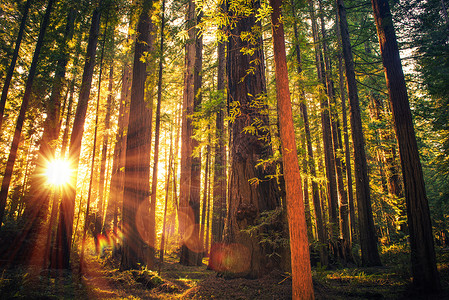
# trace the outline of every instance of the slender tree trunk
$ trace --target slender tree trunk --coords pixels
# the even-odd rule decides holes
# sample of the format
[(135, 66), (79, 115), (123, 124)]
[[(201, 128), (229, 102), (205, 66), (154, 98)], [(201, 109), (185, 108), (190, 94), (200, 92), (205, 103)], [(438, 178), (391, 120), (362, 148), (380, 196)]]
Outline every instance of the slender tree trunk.
[[(352, 174), (351, 163), (351, 156), (349, 142), (348, 126), (347, 122), (346, 103), (346, 97), (344, 85), (344, 79), (343, 60), (341, 52), (341, 38), (340, 27), (337, 23), (337, 40), (339, 49), (338, 54), (339, 83), (341, 104), (344, 142), (345, 150), (345, 162), (342, 166), (343, 170), (342, 171), (346, 174), (347, 194), (348, 198), (346, 200), (349, 207), (350, 233), (350, 242), (351, 244), (356, 231), (355, 228), (355, 212), (353, 190)], [(345, 201), (342, 198), (342, 206)], [(342, 212), (342, 214), (346, 214), (346, 212)], [(338, 21), (338, 14), (337, 19)]]
[[(75, 88), (76, 78), (78, 74), (77, 68), (73, 68), (72, 74), (72, 78), (68, 88), (68, 100), (66, 117), (65, 122), (65, 126), (62, 138), (61, 147), (61, 152), (60, 157), (65, 159), (65, 154), (67, 149), (67, 145), (69, 136), (70, 125), (72, 113), (73, 99)], [(82, 38), (80, 35), (77, 40), (77, 43), (75, 47), (76, 55), (73, 61), (73, 65), (76, 66), (78, 65), (81, 51), (81, 46)]]
[(324, 18), (324, 13), (321, 0), (319, 0), (319, 16), (321, 23), (321, 42), (324, 65), (324, 69), (321, 69), (322, 75), (322, 80), (326, 89), (327, 97), (323, 97), (321, 101), (322, 117), (323, 139), (325, 155), (326, 172), (326, 176), (328, 180), (328, 191), (329, 219), (331, 223), (331, 244), (334, 249), (334, 256), (337, 256), (336, 241), (340, 232), (338, 206), (338, 192), (340, 187), (337, 182), (336, 171), (337, 164), (334, 150), (333, 129), (334, 120), (332, 120), (331, 107), (330, 103), (334, 97), (334, 89), (331, 71), (331, 63), (329, 57), (327, 43), (327, 37)]
[(69, 155), (68, 157), (72, 164), (73, 171), (66, 193), (63, 194), (60, 206), (60, 213), (56, 241), (56, 254), (55, 261), (57, 265), (53, 265), (54, 268), (70, 269), (70, 256), (73, 226), (73, 222), (76, 193), (76, 186), (77, 182), (79, 161), (81, 150), (81, 144), (84, 131), (84, 126), (91, 87), (95, 62), (96, 48), (98, 40), (98, 35), (100, 24), (100, 11), (101, 1), (94, 11), (92, 16), (92, 20), (86, 54), (84, 69), (79, 98), (74, 120), (69, 149)]
[(197, 58), (199, 57), (197, 44), (195, 14), (195, 5), (194, 1), (190, 0), (186, 17), (188, 29), (189, 40), (186, 45), (185, 65), (186, 65), (184, 84), (182, 133), (181, 156), (180, 202), (180, 209), (178, 217), (180, 224), (180, 230), (182, 242), (180, 263), (186, 265), (197, 265), (198, 259), (198, 253), (201, 251), (199, 243), (199, 219), (200, 177), (201, 167), (200, 160), (192, 157), (193, 150), (197, 144), (193, 137), (193, 125), (190, 117), (193, 113), (198, 100), (196, 97), (196, 92), (198, 88)]
[[(302, 98), (300, 104), (300, 111), (303, 119), (307, 149), (307, 161), (308, 169), (312, 179), (312, 198), (314, 207), (316, 228), (318, 240), (320, 244), (319, 248), (320, 254), (320, 262), (322, 266), (326, 266), (328, 263), (328, 256), (326, 244), (326, 238), (323, 221), (322, 210), (319, 193), (318, 185), (316, 181), (317, 174), (316, 176), (314, 155), (313, 151), (309, 121), (307, 107), (303, 88), (301, 85), (301, 93)], [(298, 74), (302, 74), (302, 64), (301, 53), (298, 40), (299, 40), (299, 36), (296, 21), (296, 12), (293, 7), (293, 1), (291, 1), (292, 5), (292, 13), (294, 17), (294, 32), (296, 41), (295, 46), (296, 59), (298, 65), (297, 70)]]
[(138, 269), (140, 264), (146, 264), (147, 253), (145, 253), (145, 243), (149, 241), (150, 230), (149, 209), (149, 203), (150, 189), (149, 185), (151, 136), (151, 111), (145, 100), (145, 83), (147, 76), (147, 63), (141, 60), (143, 54), (152, 50), (153, 41), (151, 35), (153, 25), (150, 16), (150, 10), (153, 0), (145, 0), (142, 5), (142, 9), (137, 26), (137, 33), (134, 56), (133, 77), (131, 91), (130, 114), (127, 138), (123, 207), (123, 229), (124, 237), (121, 269)]
[(408, 222), (410, 233), (411, 259), (412, 264), (413, 284), (425, 291), (430, 292), (439, 291), (441, 288), (439, 275), (437, 270), (430, 214), (418, 149), (407, 93), (393, 22), (388, 1), (384, 0), (372, 0), (373, 11), (377, 29), (389, 96), (394, 119), (395, 129), (398, 142), (401, 161), (407, 210)]
[(217, 76), (217, 89), (222, 100), (216, 115), (216, 135), (214, 170), (213, 196), (212, 213), (212, 227), (211, 231), (212, 239), (211, 245), (222, 242), (223, 238), (224, 220), (226, 209), (226, 184), (227, 180), (226, 175), (226, 153), (225, 138), (224, 119), (225, 111), (224, 113), (225, 88), (225, 42), (219, 42), (217, 48), (217, 61), (218, 65)]
[[(202, 243), (200, 239), (200, 205), (201, 183), (201, 152), (192, 158), (192, 170), (191, 193), (190, 197), (191, 201), (191, 206), (194, 213), (194, 218), (195, 222), (193, 235), (195, 239), (199, 239), (196, 242), (196, 265), (202, 265), (203, 251), (204, 251)], [(194, 79), (194, 111), (199, 111), (202, 100), (202, 63), (203, 57), (202, 53), (203, 49), (203, 42), (202, 35), (198, 35), (200, 31), (197, 31), (195, 41), (195, 56)], [(201, 9), (197, 14), (196, 22), (197, 26), (201, 22), (202, 14), (203, 14)], [(192, 143), (193, 149), (199, 148), (199, 141), (192, 137)]]
[(365, 150), (365, 142), (362, 127), (360, 110), (356, 80), (355, 75), (353, 59), (349, 36), (348, 25), (346, 17), (346, 11), (343, 0), (337, 0), (337, 6), (339, 18), (338, 22), (340, 27), (342, 42), (342, 46), (345, 64), (347, 88), (350, 106), (350, 117), (352, 132), (353, 145), (354, 149), (357, 204), (359, 216), (359, 225), (360, 241), (362, 256), (362, 264), (365, 266), (377, 266), (381, 264), (377, 246), (377, 239), (374, 224), (371, 203), (369, 184), (368, 171)]
[(301, 189), (301, 180), (296, 150), (296, 145), (294, 132), (292, 111), (289, 88), (286, 56), (283, 25), (280, 21), (281, 15), (281, 0), (271, 0), (270, 3), (273, 9), (271, 17), (272, 24), (276, 82), (276, 92), (278, 104), (280, 131), (283, 157), (289, 225), (291, 257), (292, 261), (292, 299), (314, 299), (314, 295), (311, 271), (309, 251), (307, 236), (307, 229)]
[[(104, 55), (105, 48), (106, 42), (106, 35), (108, 27), (109, 15), (109, 11), (107, 11), (103, 36), (101, 47), (99, 74), (98, 84), (97, 99), (95, 118), (94, 140), (93, 147), (93, 155), (91, 168), (91, 176), (94, 176), (94, 168), (96, 152), (96, 144), (98, 131), (99, 111), (100, 102), (101, 96), (101, 89), (103, 69)], [(95, 242), (96, 250), (97, 254), (99, 250), (98, 245), (98, 236), (101, 232), (101, 223), (102, 219), (101, 214), (103, 203), (102, 203), (104, 180), (104, 173), (103, 166), (103, 160), (102, 158), (100, 169), (100, 180), (98, 190), (98, 198), (96, 210), (93, 215), (94, 225), (93, 235)], [(92, 187), (92, 179), (89, 185), (89, 194), (91, 193)], [(106, 152), (105, 155), (105, 161), (106, 159)]]
[(1, 132), (4, 111), (7, 99), (10, 83), (12, 79), (19, 52), (24, 30), (25, 29), (28, 12), (32, 2), (32, 0), (27, 0), (24, 6), (20, 25), (19, 30), (15, 44), (15, 48), (14, 49), (12, 58), (7, 72), (3, 86), (0, 101), (0, 137), (2, 130)]
[(18, 147), (20, 142), (22, 129), (28, 107), (29, 101), (30, 100), (32, 87), (38, 64), (40, 52), (44, 42), (44, 36), (50, 20), (50, 14), (54, 0), (49, 0), (47, 6), (46, 11), (41, 24), (38, 38), (26, 82), (25, 89), (19, 114), (16, 125), (8, 159), (3, 177), (0, 193), (0, 229), (2, 224), (5, 210), (7, 197), (17, 153)]
[[(338, 221), (337, 207), (334, 203), (338, 203), (337, 189), (335, 173), (335, 165), (332, 142), (332, 138), (329, 107), (328, 102), (328, 98), (320, 93), (321, 119), (321, 124), (323, 135), (323, 140), (327, 185), (329, 216), (329, 221), (332, 223), (331, 230), (332, 241), (336, 239), (335, 235), (338, 234), (335, 227)], [(326, 76), (328, 76), (325, 71), (320, 48), (319, 49), (318, 28), (315, 17), (315, 9), (312, 1), (309, 0), (311, 18), (313, 35), (315, 47), (316, 62), (318, 77), (319, 81), (326, 87)], [(327, 84), (329, 93), (333, 94), (330, 84)]]
[[(211, 176), (209, 176), (207, 184), (207, 191), (208, 189), (207, 198), (206, 218), (206, 226), (205, 249), (205, 253), (208, 258), (209, 256), (210, 234), (210, 215), (211, 211), (210, 207), (211, 189)], [(211, 165), (209, 168), (210, 169)]]
[(205, 255), (206, 244), (204, 238), (205, 232), (206, 214), (207, 204), (208, 192), (209, 194), (208, 188), (209, 172), (210, 150), (211, 139), (210, 136), (210, 124), (208, 127), (208, 143), (206, 147), (206, 158), (205, 167), (204, 184), (203, 193), (202, 210), (201, 217), (200, 238), (200, 242), (202, 246), (203, 244), (203, 249), (201, 257)]
[[(157, 87), (158, 88), (157, 95), (157, 103), (155, 125), (155, 133), (154, 158), (152, 182), (151, 194), (150, 209), (150, 223), (149, 250), (149, 268), (154, 268), (155, 263), (156, 235), (156, 210), (158, 174), (159, 149), (160, 137), (160, 122), (162, 95), (163, 74), (164, 48), (164, 21), (165, 1), (162, 1), (161, 33), (160, 39), (158, 80)], [(166, 208), (164, 213), (166, 215)]]
[[(166, 235), (167, 211), (169, 195), (169, 190), (171, 177), (171, 173), (173, 162), (174, 157), (173, 150), (173, 133), (171, 130), (170, 135), (170, 141), (169, 160), (166, 173), (167, 173), (167, 175), (165, 183), (165, 200), (164, 209), (163, 226), (160, 245), (159, 260), (160, 258), (158, 273), (160, 274), (161, 265), (163, 264), (164, 258), (165, 245)], [(163, 12), (165, 8), (165, 1), (163, 0), (163, 8), (164, 6)]]
[[(126, 133), (129, 121), (129, 111), (130, 93), (132, 73), (130, 62), (125, 61), (123, 66), (121, 94), (120, 95), (120, 103), (118, 117), (117, 131), (115, 139), (116, 140), (113, 157), (113, 163), (109, 198), (109, 204), (106, 210), (105, 219), (102, 232), (105, 233), (111, 229), (111, 225), (114, 232), (117, 230), (117, 219), (118, 209), (123, 202), (124, 182), (124, 171), (126, 155)], [(132, 39), (129, 33), (127, 40), (128, 42)]]
[(102, 152), (100, 171), (99, 193), (98, 196), (99, 201), (98, 210), (96, 216), (95, 227), (96, 225), (96, 233), (99, 235), (104, 227), (104, 212), (106, 209), (104, 194), (106, 171), (106, 165), (108, 150), (109, 139), (110, 121), (112, 106), (114, 101), (113, 96), (113, 73), (114, 75), (113, 66), (113, 61), (112, 59), (109, 73), (109, 77), (108, 92), (106, 108), (105, 124), (105, 128), (103, 137)]

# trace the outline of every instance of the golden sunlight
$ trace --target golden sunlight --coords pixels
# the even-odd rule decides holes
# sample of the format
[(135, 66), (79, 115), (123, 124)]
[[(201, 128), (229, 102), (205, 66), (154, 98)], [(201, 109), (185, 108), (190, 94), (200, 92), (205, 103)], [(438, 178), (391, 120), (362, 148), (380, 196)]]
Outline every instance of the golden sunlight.
[(52, 161), (48, 162), (46, 174), (48, 183), (49, 183), (53, 185), (63, 185), (69, 182), (72, 170), (68, 161), (60, 159), (57, 159)]

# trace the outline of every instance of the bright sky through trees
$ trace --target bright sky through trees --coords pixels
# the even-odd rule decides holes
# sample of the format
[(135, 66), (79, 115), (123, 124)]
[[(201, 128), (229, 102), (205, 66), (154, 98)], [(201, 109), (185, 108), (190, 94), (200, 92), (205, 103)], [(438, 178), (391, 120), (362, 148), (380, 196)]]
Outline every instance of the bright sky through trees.
[(60, 186), (65, 184), (69, 181), (71, 174), (73, 170), (71, 169), (70, 164), (68, 161), (61, 159), (54, 159), (56, 160), (49, 161), (47, 167), (45, 175), (47, 177), (47, 181), (48, 183), (56, 186)]

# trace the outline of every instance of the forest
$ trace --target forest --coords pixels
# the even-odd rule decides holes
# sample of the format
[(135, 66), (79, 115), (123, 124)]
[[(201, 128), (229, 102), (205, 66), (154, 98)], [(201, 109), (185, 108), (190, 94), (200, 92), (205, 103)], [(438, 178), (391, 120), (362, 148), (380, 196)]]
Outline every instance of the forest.
[(78, 0), (0, 0), (0, 179), (0, 299), (448, 299), (449, 291), (449, 0)]

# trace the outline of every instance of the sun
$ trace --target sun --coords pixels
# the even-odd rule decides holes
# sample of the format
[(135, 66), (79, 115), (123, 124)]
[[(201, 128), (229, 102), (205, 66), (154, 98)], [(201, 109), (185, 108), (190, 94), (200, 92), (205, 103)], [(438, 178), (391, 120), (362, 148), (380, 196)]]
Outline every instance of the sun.
[(45, 174), (47, 178), (48, 183), (52, 184), (53, 185), (63, 185), (69, 182), (72, 170), (68, 161), (60, 159), (57, 159), (52, 161), (48, 162), (47, 169)]

